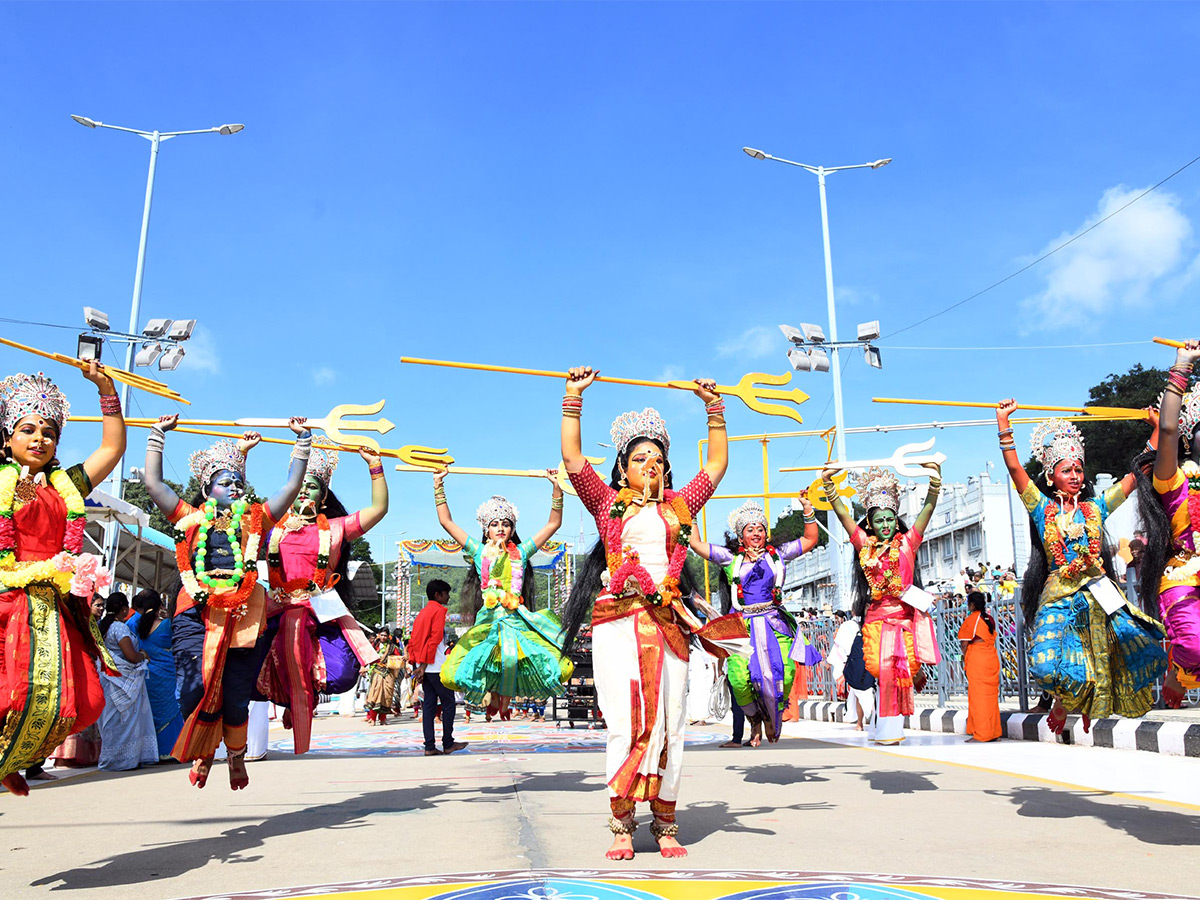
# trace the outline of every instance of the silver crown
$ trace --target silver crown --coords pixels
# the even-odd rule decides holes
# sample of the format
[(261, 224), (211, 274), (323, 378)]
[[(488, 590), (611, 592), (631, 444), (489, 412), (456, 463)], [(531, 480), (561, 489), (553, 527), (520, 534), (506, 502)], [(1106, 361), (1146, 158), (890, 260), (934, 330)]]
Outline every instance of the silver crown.
[(733, 533), (740, 538), (743, 531), (747, 526), (754, 524), (760, 524), (767, 528), (767, 519), (761, 505), (751, 500), (739, 507), (729, 514), (727, 521)]
[(636, 439), (648, 438), (656, 440), (662, 444), (664, 453), (669, 452), (670, 439), (665, 422), (656, 409), (647, 407), (640, 412), (631, 411), (623, 414), (612, 423), (610, 431), (618, 456), (622, 455), (629, 445)]
[[(1185, 452), (1190, 453), (1193, 435), (1196, 429), (1200, 424), (1200, 386), (1195, 386), (1182, 398), (1178, 426), (1180, 439), (1182, 440)], [(1156, 408), (1160, 408), (1164, 395), (1160, 394), (1155, 402)]]
[(189, 466), (191, 471), (198, 479), (202, 488), (207, 488), (213, 476), (223, 469), (237, 472), (244, 480), (246, 472), (246, 457), (239, 451), (236, 440), (220, 440), (204, 450), (197, 451), (189, 457)]
[(861, 505), (867, 510), (878, 508), (899, 512), (899, 483), (897, 477), (891, 470), (878, 467), (870, 467), (855, 478), (858, 498)]
[(316, 477), (327, 489), (330, 483), (332, 476), (338, 465), (339, 457), (336, 452), (327, 452), (318, 448), (313, 448), (307, 463), (306, 476)]
[(503, 496), (495, 495), (479, 506), (476, 512), (476, 519), (485, 530), (492, 521), (509, 520), (515, 528), (519, 514), (517, 508)]
[(1080, 431), (1074, 424), (1059, 418), (1054, 418), (1039, 424), (1034, 430), (1031, 436), (1031, 452), (1042, 466), (1048, 476), (1061, 461), (1068, 459), (1077, 459), (1082, 463), (1084, 459), (1084, 439)]
[(0, 384), (0, 422), (5, 432), (11, 434), (17, 422), (28, 416), (35, 415), (53, 422), (61, 436), (62, 428), (69, 414), (70, 405), (63, 393), (44, 373), (39, 372), (35, 375), (18, 374), (5, 378)]

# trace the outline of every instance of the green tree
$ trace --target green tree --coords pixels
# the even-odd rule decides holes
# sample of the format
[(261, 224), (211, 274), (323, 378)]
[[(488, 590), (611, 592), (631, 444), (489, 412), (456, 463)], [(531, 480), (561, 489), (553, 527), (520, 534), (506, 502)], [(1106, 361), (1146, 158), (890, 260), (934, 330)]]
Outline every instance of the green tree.
[[(776, 546), (795, 540), (803, 536), (804, 526), (803, 511), (799, 508), (785, 513), (778, 518), (771, 532), (771, 543)], [(828, 541), (827, 528), (829, 512), (824, 510), (814, 510), (816, 517), (822, 527), (818, 529), (818, 547), (826, 545)]]
[[(145, 485), (141, 482), (130, 479), (124, 481), (123, 500), (145, 511), (150, 514), (150, 527), (168, 535), (172, 534), (172, 525), (151, 498)], [(163, 478), (164, 482), (185, 502), (193, 499), (201, 493), (199, 479), (192, 475), (185, 486), (171, 480)], [(266, 499), (258, 496), (252, 485), (247, 485), (247, 502), (262, 502)]]

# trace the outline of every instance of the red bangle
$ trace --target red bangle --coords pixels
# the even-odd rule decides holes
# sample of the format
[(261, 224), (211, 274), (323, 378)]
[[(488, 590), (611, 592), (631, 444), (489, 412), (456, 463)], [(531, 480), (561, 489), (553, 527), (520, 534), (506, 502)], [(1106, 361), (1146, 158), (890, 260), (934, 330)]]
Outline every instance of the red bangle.
[(117, 394), (106, 395), (100, 394), (100, 408), (103, 416), (122, 416), (122, 409), (120, 399)]

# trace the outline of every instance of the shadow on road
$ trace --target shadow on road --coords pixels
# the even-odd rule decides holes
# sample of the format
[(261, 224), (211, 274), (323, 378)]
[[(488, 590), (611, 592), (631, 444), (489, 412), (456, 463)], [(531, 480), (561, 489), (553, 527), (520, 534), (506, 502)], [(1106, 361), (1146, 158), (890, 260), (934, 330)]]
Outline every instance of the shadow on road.
[(759, 784), (788, 785), (810, 783), (827, 782), (831, 779), (815, 773), (826, 771), (853, 769), (860, 769), (862, 766), (840, 766), (830, 765), (807, 767), (778, 763), (753, 766), (730, 766), (728, 770), (742, 773), (746, 783)]
[(860, 777), (868, 782), (871, 789), (884, 794), (908, 794), (925, 791), (937, 791), (937, 786), (928, 777), (939, 773), (933, 772), (913, 772), (897, 770), (878, 770), (863, 773)]
[[(826, 802), (802, 803), (780, 806), (766, 806), (739, 808), (732, 808), (725, 801), (704, 801), (688, 804), (685, 810), (679, 812), (682, 844), (694, 843), (713, 834), (726, 833), (741, 833), (774, 836), (778, 833), (766, 827), (754, 827), (747, 823), (749, 819), (756, 816), (775, 816), (784, 810), (805, 811), (834, 810), (835, 806)], [(651, 839), (649, 848), (641, 848), (635, 840), (635, 850), (657, 849), (657, 844)]]
[(498, 802), (478, 796), (478, 790), (452, 791), (448, 785), (440, 784), (401, 790), (374, 792), (323, 805), (278, 814), (252, 824), (237, 825), (215, 836), (154, 845), (98, 860), (90, 866), (65, 870), (34, 881), (31, 886), (50, 886), (55, 891), (144, 884), (151, 879), (171, 879), (202, 867), (215, 860), (224, 864), (258, 862), (263, 855), (243, 855), (276, 837), (326, 829), (355, 828), (368, 824), (363, 819), (369, 815), (435, 809), (435, 799), (460, 799), (450, 796), (457, 793), (472, 795), (461, 798), (463, 802)]
[(1095, 798), (1111, 797), (1112, 793), (1099, 791), (1070, 791), (1040, 787), (1023, 787), (1005, 791), (988, 791), (997, 796), (1006, 797), (1019, 806), (1018, 815), (1026, 817), (1061, 819), (1088, 817), (1098, 819), (1113, 830), (1119, 830), (1144, 843), (1167, 846), (1200, 846), (1200, 817), (1154, 807), (1112, 802), (1098, 802)]

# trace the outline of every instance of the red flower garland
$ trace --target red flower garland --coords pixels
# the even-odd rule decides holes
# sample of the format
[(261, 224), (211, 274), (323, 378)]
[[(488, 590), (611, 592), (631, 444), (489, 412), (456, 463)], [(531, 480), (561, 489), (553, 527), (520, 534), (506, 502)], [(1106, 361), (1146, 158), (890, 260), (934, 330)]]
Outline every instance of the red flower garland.
[(1052, 501), (1048, 501), (1045, 511), (1045, 542), (1051, 551), (1059, 576), (1069, 581), (1074, 581), (1101, 559), (1102, 545), (1102, 526), (1100, 513), (1095, 501), (1083, 501), (1077, 505), (1085, 519), (1086, 546), (1077, 539), (1070, 541), (1077, 555), (1069, 564), (1065, 556), (1068, 539), (1061, 535), (1057, 520), (1061, 508)]

